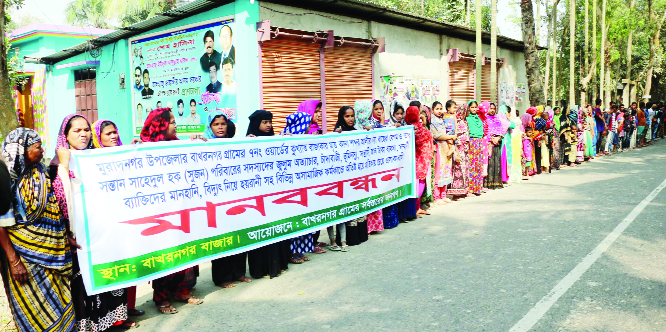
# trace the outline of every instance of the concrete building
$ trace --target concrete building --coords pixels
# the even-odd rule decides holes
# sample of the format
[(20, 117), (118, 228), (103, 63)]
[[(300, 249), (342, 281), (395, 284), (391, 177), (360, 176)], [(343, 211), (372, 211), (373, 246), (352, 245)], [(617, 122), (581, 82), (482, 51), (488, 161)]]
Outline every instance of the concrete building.
[[(301, 101), (308, 99), (322, 100), (326, 129), (331, 130), (339, 108), (361, 99), (381, 98), (387, 109), (394, 98), (406, 103), (414, 99), (429, 103), (451, 99), (461, 103), (473, 98), (477, 89), (481, 89), (483, 100), (490, 99), (490, 35), (484, 33), (483, 85), (475, 87), (475, 30), (379, 7), (355, 0), (326, 1), (322, 0), (299, 1), (291, 0), (254, 1), (250, 0), (197, 0), (148, 20), (48, 54), (40, 53), (37, 60), (45, 69), (49, 143), (46, 148), (49, 156), (53, 155), (54, 139), (63, 116), (76, 111), (93, 119), (110, 119), (117, 123), (123, 140), (136, 136), (148, 110), (159, 106), (172, 108), (182, 135), (203, 132), (208, 110), (219, 108), (237, 123), (238, 135), (244, 134), (248, 123), (247, 117), (256, 109), (266, 109), (274, 112), (276, 128), (284, 127), (284, 117), (293, 112)], [(522, 42), (498, 36), (498, 101), (524, 111), (528, 106), (527, 82)]]

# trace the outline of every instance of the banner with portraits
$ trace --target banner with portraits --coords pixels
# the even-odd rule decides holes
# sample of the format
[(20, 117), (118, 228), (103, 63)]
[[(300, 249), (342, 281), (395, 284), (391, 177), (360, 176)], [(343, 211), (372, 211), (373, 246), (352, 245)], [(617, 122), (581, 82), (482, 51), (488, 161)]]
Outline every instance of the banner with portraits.
[(213, 259), (235, 254), (291, 238), (308, 234), (316, 230), (354, 219), (414, 196), (416, 192), (415, 158), (413, 126), (366, 131), (353, 131), (341, 134), (280, 136), (268, 138), (217, 139), (206, 142), (186, 140), (143, 144), (72, 152), (71, 168), (78, 184), (73, 186), (73, 210), (78, 242), (83, 248), (78, 251), (79, 262), (87, 293), (91, 295), (135, 285), (155, 279)]
[(216, 109), (220, 110), (233, 122), (236, 118), (236, 61), (233, 35), (234, 17), (227, 17), (184, 26), (134, 38), (129, 40), (132, 102), (132, 114), (135, 135), (139, 133), (148, 114), (155, 108), (171, 108), (178, 127), (178, 134), (199, 134), (204, 132), (208, 113)]

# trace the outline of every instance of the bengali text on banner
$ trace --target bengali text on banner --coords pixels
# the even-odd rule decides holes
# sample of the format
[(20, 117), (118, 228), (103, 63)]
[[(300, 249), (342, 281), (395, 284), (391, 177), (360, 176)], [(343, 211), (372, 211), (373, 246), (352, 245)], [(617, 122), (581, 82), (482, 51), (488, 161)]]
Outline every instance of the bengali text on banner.
[(213, 259), (231, 255), (309, 233), (319, 229), (356, 218), (414, 196), (416, 189), (413, 127), (407, 127), (317, 136), (304, 135), (198, 141), (183, 141), (152, 143), (74, 152), (70, 166), (76, 177), (73, 187), (74, 217), (77, 241), (82, 247), (78, 255), (85, 286), (89, 296), (143, 283)]

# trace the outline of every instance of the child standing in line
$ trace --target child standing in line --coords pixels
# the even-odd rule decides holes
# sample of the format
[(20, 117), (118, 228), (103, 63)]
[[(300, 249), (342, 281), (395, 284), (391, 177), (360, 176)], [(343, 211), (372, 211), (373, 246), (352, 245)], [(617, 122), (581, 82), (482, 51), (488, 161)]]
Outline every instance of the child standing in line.
[(436, 204), (441, 205), (452, 201), (446, 197), (446, 186), (450, 184), (453, 180), (453, 155), (456, 150), (455, 141), (457, 137), (456, 108), (456, 104), (453, 100), (446, 101), (446, 113), (443, 106), (440, 102), (433, 103), (433, 115), (430, 130), (436, 143), (435, 175), (434, 179), (433, 194)]

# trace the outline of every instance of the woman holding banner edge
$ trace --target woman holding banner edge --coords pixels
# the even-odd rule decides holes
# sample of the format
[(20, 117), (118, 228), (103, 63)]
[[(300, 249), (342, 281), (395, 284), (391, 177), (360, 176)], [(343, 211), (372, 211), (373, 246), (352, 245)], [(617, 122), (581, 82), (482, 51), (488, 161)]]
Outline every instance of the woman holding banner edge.
[[(246, 271), (247, 251), (243, 253), (216, 259), (211, 262), (212, 279), (215, 285), (225, 288), (237, 287), (234, 281), (239, 281), (248, 283), (253, 280), (245, 276)], [(228, 119), (221, 111), (215, 109), (210, 112), (207, 118), (206, 127), (203, 135), (203, 139), (208, 140), (222, 138), (234, 138), (236, 129), (235, 124)]]
[[(76, 317), (75, 329), (79, 331), (103, 331), (113, 326), (129, 324), (125, 327), (131, 328), (137, 325), (132, 321), (127, 321), (127, 293), (124, 289), (90, 296), (86, 293), (79, 267), (76, 251), (73, 247), (73, 276), (70, 282), (73, 305)], [(77, 114), (70, 114), (64, 118), (57, 137), (56, 150), (56, 157), (51, 163), (49, 171), (53, 180), (54, 193), (64, 218), (69, 225), (70, 236), (76, 238), (75, 224), (73, 219), (72, 199), (71, 190), (72, 186), (71, 181), (74, 177), (73, 173), (68, 169), (70, 156), (70, 149), (81, 150), (94, 148), (92, 141), (92, 132), (90, 124), (84, 116)]]
[[(153, 290), (153, 300), (162, 314), (174, 314), (178, 312), (171, 304), (168, 296), (172, 293), (177, 301), (196, 305), (200, 305), (205, 301), (190, 294), (190, 289), (196, 281), (198, 271), (198, 267), (191, 267), (184, 270), (157, 279), (152, 282)], [(177, 140), (177, 128), (174, 115), (171, 112), (169, 108), (159, 108), (150, 112), (146, 119), (140, 134), (140, 137), (143, 142), (153, 142)]]
[(74, 328), (75, 318), (68, 278), (72, 275), (72, 255), (70, 251), (70, 244), (77, 244), (67, 236), (67, 226), (63, 218), (47, 175), (46, 168), (40, 163), (43, 156), (40, 137), (33, 129), (17, 128), (8, 134), (2, 145), (2, 156), (6, 162), (9, 171), (12, 200), (9, 212), (0, 218), (0, 243), (4, 252), (0, 265), (6, 291), (15, 320), (20, 331), (69, 331)]

